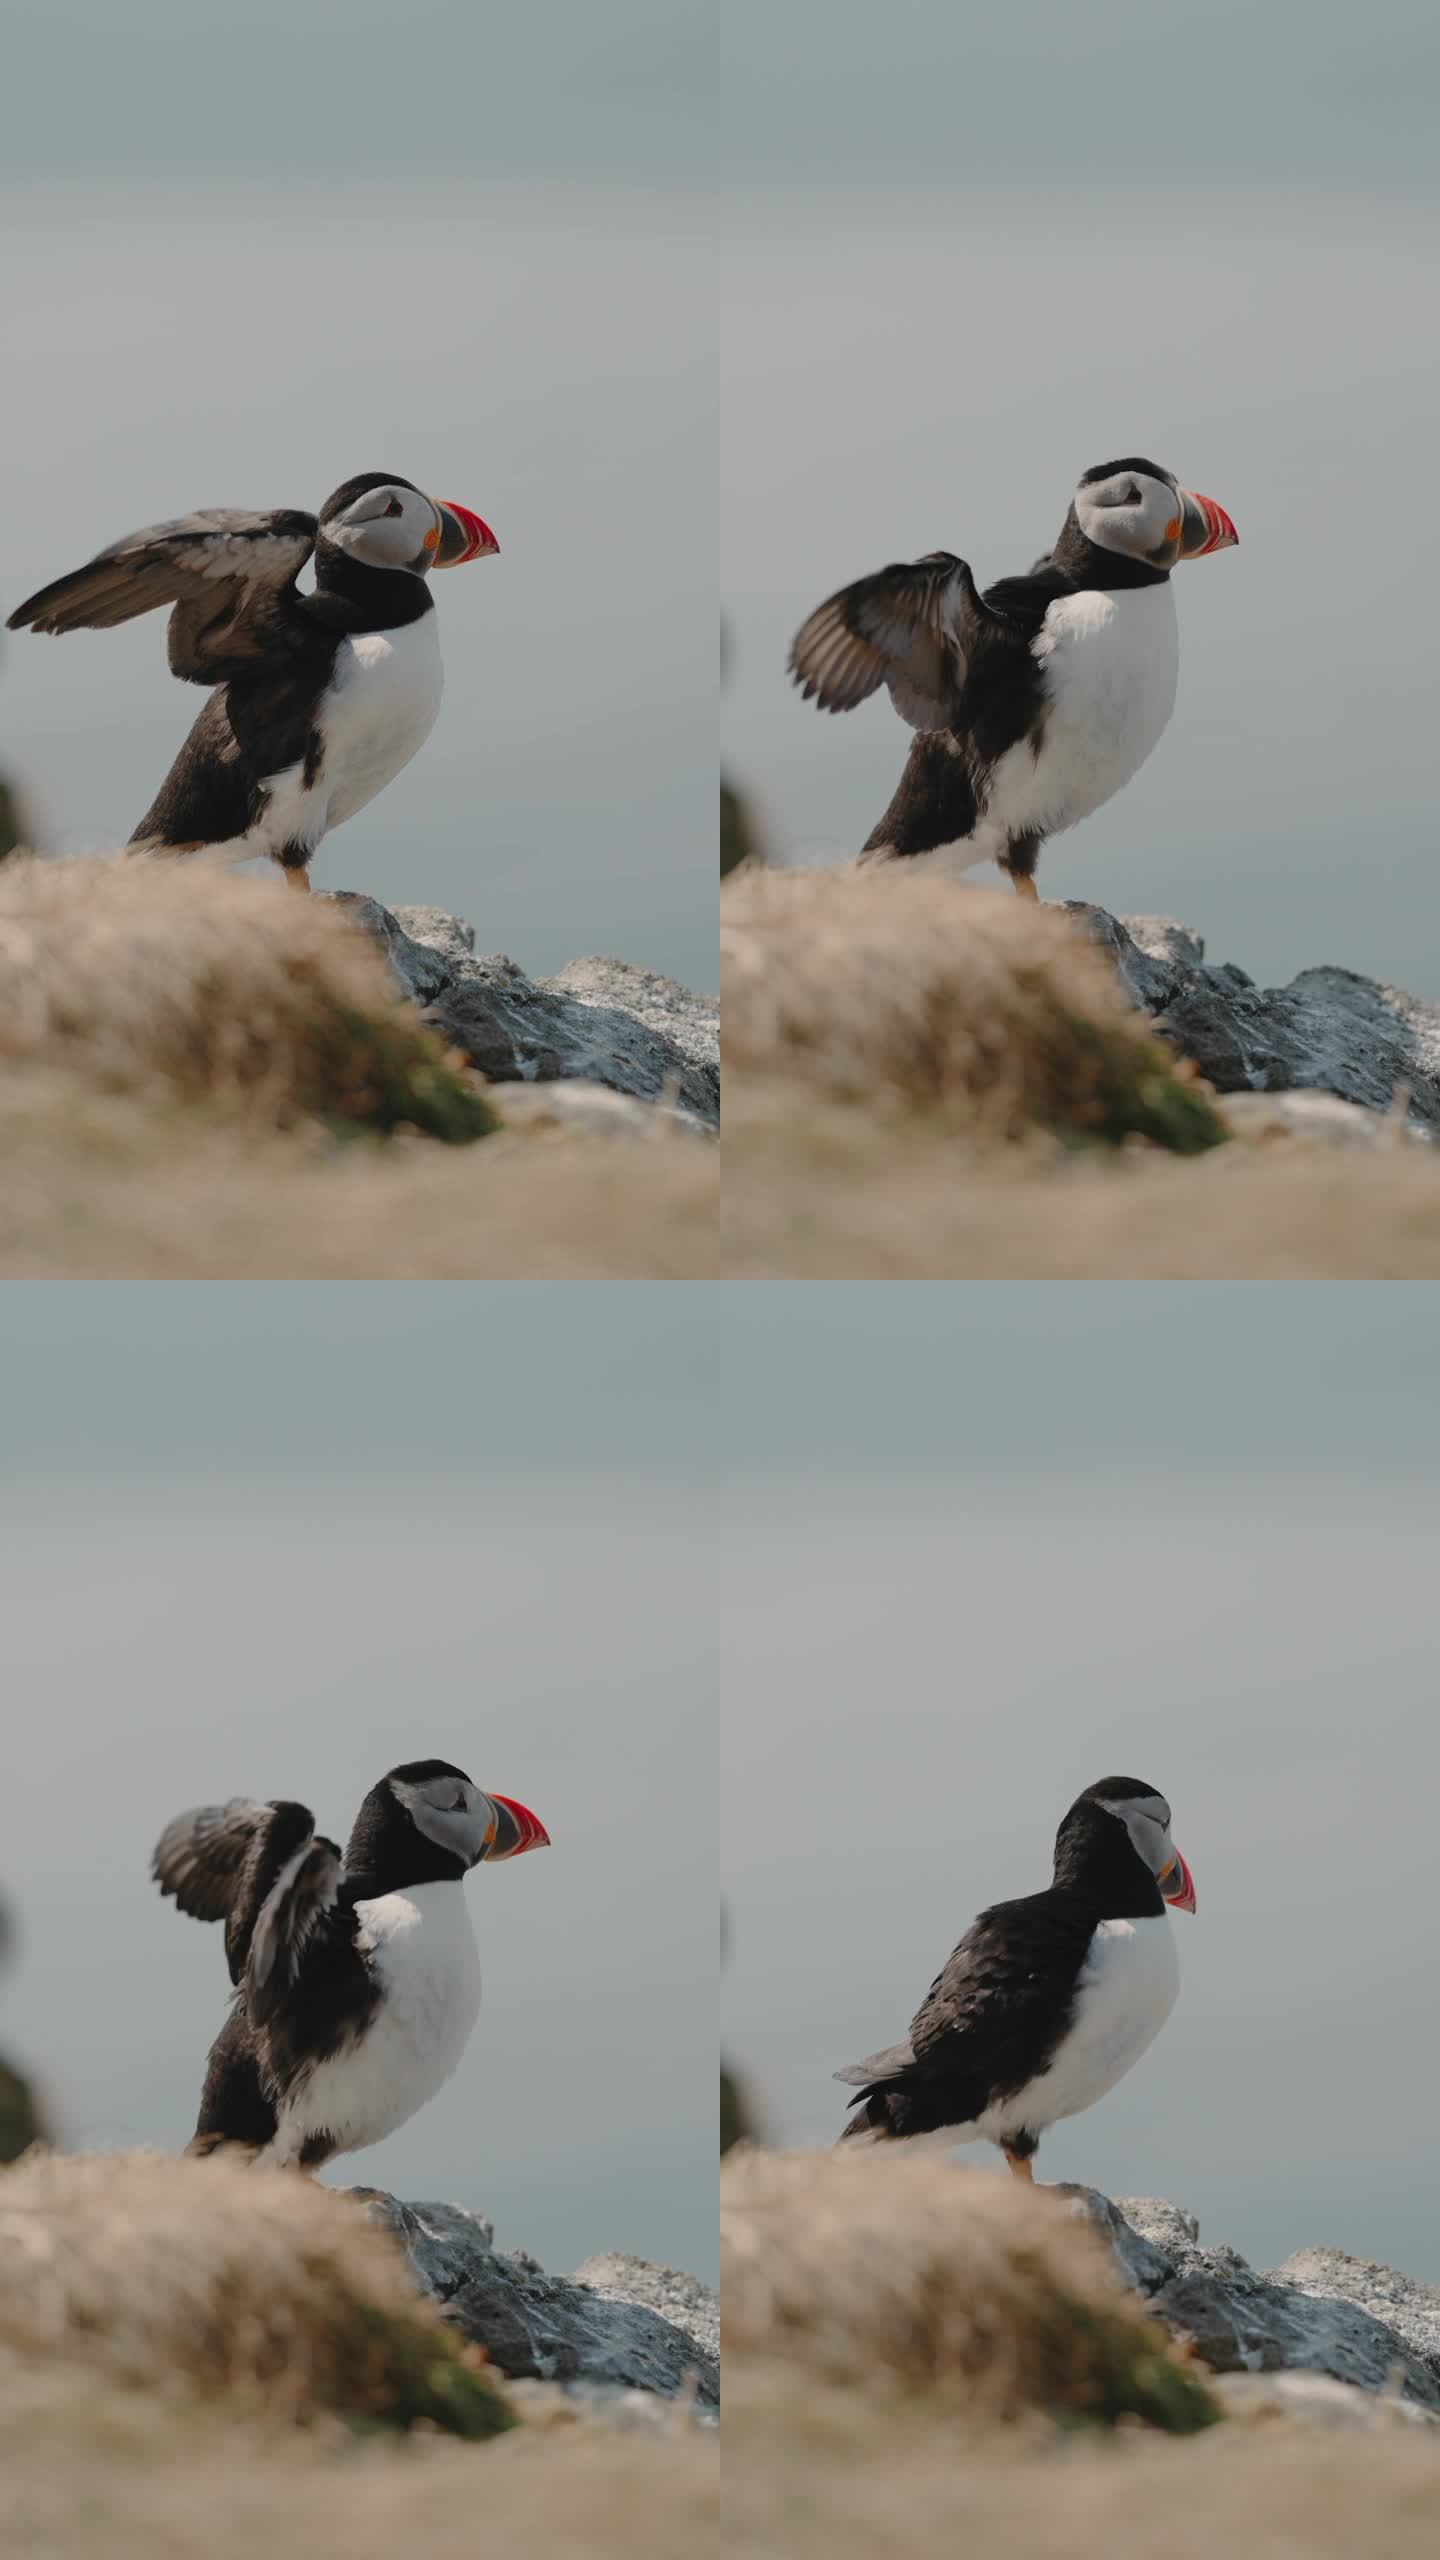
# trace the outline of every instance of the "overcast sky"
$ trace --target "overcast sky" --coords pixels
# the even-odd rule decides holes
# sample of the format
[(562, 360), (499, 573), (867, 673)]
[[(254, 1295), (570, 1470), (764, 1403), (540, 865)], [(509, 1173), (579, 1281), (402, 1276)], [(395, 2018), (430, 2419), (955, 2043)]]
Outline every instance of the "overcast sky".
[(0, 1443), (7, 1717), (0, 1884), (22, 1931), (0, 1998), (0, 2051), (38, 2074), (66, 2139), (181, 2147), (192, 2131), (207, 2050), (229, 1993), (219, 1933), (179, 1917), (147, 1880), (151, 1846), (171, 1814), (239, 1792), (298, 1796), (342, 1839), (365, 1791), (395, 1761), (442, 1756), (539, 1813), (554, 1845), (466, 1882), (485, 1972), (484, 2009), (456, 2079), (388, 2143), (331, 2165), (328, 2179), (459, 2201), (492, 2215), (501, 2246), (526, 2246), (558, 2273), (596, 2251), (624, 2248), (712, 2277), (715, 2257), (716, 1848), (713, 1576), (699, 1515), (714, 1394), (700, 1293), (634, 1285), (345, 1288), (15, 1285), (8, 1294)]
[(751, 1286), (724, 1292), (721, 1473), (729, 1494), (724, 1639), (722, 1874), (731, 1928), (722, 2002), (725, 2042), (751, 2074), (774, 2135), (828, 2143), (845, 2118), (833, 2070), (902, 2035), (930, 1980), (979, 1907), (1047, 1884), (1055, 1826), (1078, 1791), (1106, 1773), (1134, 1774), (1165, 1792), (1198, 1888), (1197, 1914), (1173, 1916), (1183, 1981), (1178, 2007), (1158, 2042), (1110, 2097), (1045, 2137), (1039, 2174), (1179, 2202), (1259, 2266), (1322, 2242), (1440, 2281), (1431, 2140), (1440, 2094), (1434, 2022), (1434, 1806), (1440, 1774), (1433, 1609), (1440, 1312), (1430, 1287), (1029, 1285)]
[(889, 560), (947, 546), (968, 558), (982, 583), (1024, 567), (1054, 540), (1079, 473), (1117, 454), (1145, 453), (1230, 509), (1241, 547), (1176, 573), (1182, 669), (1175, 717), (1157, 752), (1126, 792), (1041, 855), (1041, 893), (1182, 918), (1264, 983), (1321, 961), (1348, 965), (1440, 998), (1431, 736), (1433, 660), (1423, 488), (1440, 432), (1440, 359), (1426, 323), (1440, 241), (1433, 142), (1440, 105), (1440, 19), (1419, 1), (1217, 0), (1200, 18), (1131, 0), (1022, 0), (1003, 11), (958, 11), (946, 1), (727, 0), (726, 26), (722, 590), (733, 647), (723, 723), (729, 767), (754, 792), (775, 853), (808, 862), (855, 852), (889, 800), (910, 739), (883, 696), (847, 718), (823, 719), (787, 685), (784, 655), (802, 617), (834, 587)]
[[(709, 221), (698, 184), (710, 171), (715, 87), (711, 12), (661, 0), (494, 0), (479, 14), (454, 0), (414, 0), (401, 14), (374, 1), (259, 0), (239, 15), (175, 0), (140, 0), (120, 14), (97, 0), (26, 0), (7, 32), (0, 345), (5, 350), (7, 457), (0, 493), (0, 614), (119, 535), (197, 505), (317, 507), (352, 472), (386, 468), (479, 510), (497, 531), (501, 556), (435, 584), (448, 686), (437, 730), (410, 768), (318, 853), (313, 885), (451, 906), (534, 974), (591, 951), (619, 955), (706, 988), (715, 985), (715, 316)], [(148, 804), (204, 696), (169, 678), (159, 616), (114, 632), (0, 643), (0, 757), (28, 789), (46, 845), (95, 852), (125, 840)]]

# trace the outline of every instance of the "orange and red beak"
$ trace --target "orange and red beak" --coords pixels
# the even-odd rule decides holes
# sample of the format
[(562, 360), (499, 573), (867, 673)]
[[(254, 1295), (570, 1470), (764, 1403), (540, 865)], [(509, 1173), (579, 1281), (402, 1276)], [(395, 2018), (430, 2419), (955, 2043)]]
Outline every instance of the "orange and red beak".
[(487, 1791), (497, 1817), (495, 1840), (485, 1853), (486, 1863), (506, 1859), (531, 1849), (550, 1845), (548, 1833), (535, 1815), (515, 1800)]
[(441, 519), (440, 540), (431, 565), (437, 568), (463, 564), (474, 559), (499, 553), (498, 541), (485, 521), (472, 511), (456, 502), (433, 501)]
[(1238, 543), (1238, 535), (1229, 514), (1211, 498), (1181, 488), (1182, 518), (1180, 557), (1187, 559), (1199, 558)]
[(1193, 1914), (1196, 1909), (1196, 1897), (1193, 1877), (1187, 1863), (1178, 1851), (1174, 1849), (1171, 1863), (1158, 1878), (1159, 1888), (1167, 1905)]

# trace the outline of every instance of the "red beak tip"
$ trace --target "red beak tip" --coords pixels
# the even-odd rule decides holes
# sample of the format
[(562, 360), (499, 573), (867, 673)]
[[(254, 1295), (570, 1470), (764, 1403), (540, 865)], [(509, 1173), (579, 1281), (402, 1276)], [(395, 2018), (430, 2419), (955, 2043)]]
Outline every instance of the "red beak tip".
[(480, 556), (488, 556), (498, 553), (500, 547), (490, 526), (472, 510), (456, 501), (442, 501), (445, 508), (463, 527), (468, 537), (467, 548), (450, 565), (461, 565)]

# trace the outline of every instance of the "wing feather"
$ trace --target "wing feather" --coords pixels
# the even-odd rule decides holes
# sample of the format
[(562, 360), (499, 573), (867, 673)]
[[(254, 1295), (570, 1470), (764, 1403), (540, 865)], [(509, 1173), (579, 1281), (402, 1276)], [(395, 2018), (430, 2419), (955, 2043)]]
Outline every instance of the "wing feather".
[(152, 1872), (163, 1894), (173, 1895), (181, 1911), (205, 1921), (224, 1920), (226, 1953), (232, 1982), (238, 1983), (244, 1974), (257, 1924), (268, 1898), (287, 1873), (298, 1866), (315, 1838), (314, 1816), (305, 1806), (285, 1799), (266, 1803), (234, 1798), (224, 1805), (199, 1808), (175, 1818), (162, 1835), (152, 1859)]
[(7, 627), (59, 634), (86, 628), (112, 628), (164, 605), (173, 606), (168, 653), (175, 674), (209, 683), (263, 659), (274, 648), (277, 608), (314, 548), (316, 518), (294, 509), (262, 512), (207, 509), (145, 528), (108, 547), (86, 564), (33, 594), (10, 615)]
[(151, 1874), (165, 1896), (173, 1896), (181, 1912), (207, 1922), (227, 1919), (246, 1860), (273, 1814), (271, 1805), (237, 1797), (224, 1804), (197, 1808), (176, 1817), (163, 1832), (153, 1854)]
[(978, 636), (987, 625), (1002, 628), (978, 595), (969, 565), (956, 555), (939, 551), (912, 563), (894, 563), (836, 592), (807, 619), (792, 644), (789, 671), (805, 697), (832, 713), (852, 709), (885, 684), (900, 716), (919, 729), (951, 726)]

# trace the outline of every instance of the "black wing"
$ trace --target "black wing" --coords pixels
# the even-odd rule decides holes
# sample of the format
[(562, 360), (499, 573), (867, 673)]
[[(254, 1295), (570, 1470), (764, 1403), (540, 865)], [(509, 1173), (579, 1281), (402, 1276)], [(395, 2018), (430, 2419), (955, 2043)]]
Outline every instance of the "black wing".
[(861, 2089), (853, 2105), (864, 2110), (852, 2128), (916, 2134), (970, 2121), (998, 2095), (1019, 2089), (1045, 2065), (1068, 2009), (1065, 1993), (1077, 1979), (1094, 1929), (1093, 1913), (1053, 1891), (982, 1911), (959, 1943), (914, 2016), (907, 2041), (834, 2076)]
[(897, 712), (918, 730), (954, 726), (960, 696), (980, 637), (1005, 637), (1005, 626), (978, 593), (968, 563), (949, 552), (937, 552), (913, 563), (895, 563), (836, 592), (807, 619), (792, 645), (789, 670), (805, 696), (831, 712), (852, 709), (886, 683)]
[(1029, 645), (1038, 633), (1051, 603), (1076, 592), (1076, 581), (1049, 555), (1037, 561), (1029, 572), (996, 581), (983, 592), (982, 603), (993, 616)]
[[(244, 1974), (245, 2008), (253, 2027), (270, 2026), (294, 1995), (309, 1951), (336, 1908), (342, 1874), (341, 1852), (333, 1841), (315, 1836), (287, 1861), (255, 1917)], [(344, 1917), (338, 1934), (341, 1947), (354, 1939), (353, 1906)]]
[(272, 656), (296, 602), (293, 582), (314, 548), (317, 519), (300, 511), (249, 512), (214, 508), (149, 527), (118, 541), (80, 568), (39, 591), (11, 613), (7, 627), (54, 633), (113, 627), (166, 604), (173, 608), (167, 634), (171, 672), (187, 680), (213, 684), (258, 666)]
[(197, 1808), (174, 1819), (164, 1831), (152, 1857), (152, 1874), (164, 1895), (173, 1895), (181, 1911), (205, 1921), (224, 1920), (227, 1961), (232, 1982), (239, 1984), (246, 1971), (253, 1935), (267, 1901), (291, 1865), (314, 1841), (314, 1816), (301, 1804), (281, 1800), (269, 1803), (234, 1798), (224, 1805)]

